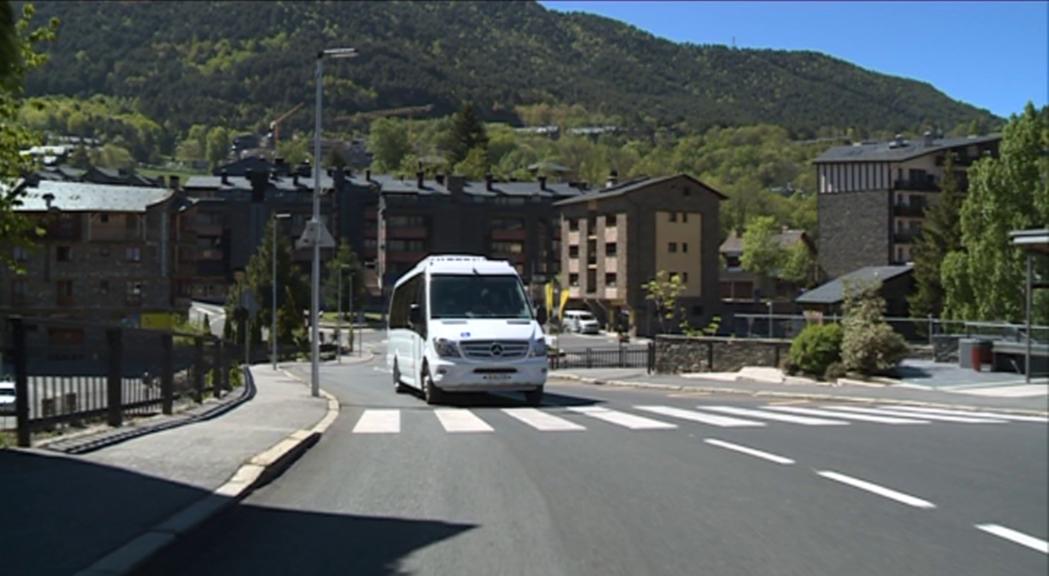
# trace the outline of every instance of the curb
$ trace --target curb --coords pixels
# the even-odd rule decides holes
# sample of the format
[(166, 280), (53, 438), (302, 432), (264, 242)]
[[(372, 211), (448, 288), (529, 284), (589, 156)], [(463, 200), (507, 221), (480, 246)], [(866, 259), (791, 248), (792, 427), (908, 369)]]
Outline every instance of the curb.
[[(75, 576), (115, 576), (130, 575), (185, 536), (282, 474), (301, 456), (317, 443), (323, 434), (337, 418), (339, 411), (339, 402), (333, 395), (321, 390), (328, 403), (327, 414), (311, 428), (298, 430), (268, 449), (256, 455), (240, 467), (225, 484), (98, 560), (88, 567), (77, 572)], [(282, 372), (302, 382), (287, 370)]]
[(910, 400), (826, 394), (787, 392), (764, 390), (743, 390), (738, 388), (678, 385), (614, 380), (604, 380), (584, 377), (572, 374), (555, 374), (550, 378), (575, 381), (592, 385), (684, 392), (697, 392), (740, 395), (754, 397), (767, 397), (827, 401), (839, 401), (870, 404), (889, 404), (958, 410), (977, 411), (991, 410), (1002, 413), (1029, 416), (1049, 416), (1049, 412), (1034, 410), (1007, 408), (991, 408), (979, 406)]
[[(253, 380), (250, 376), (250, 370), (244, 370), (249, 375), (245, 380), (244, 388), (239, 398), (216, 406), (195, 416), (174, 420), (151, 426), (136, 427), (94, 440), (90, 440), (61, 449), (51, 449), (46, 444), (37, 447), (73, 455), (81, 455), (124, 442), (132, 439), (198, 422), (210, 420), (225, 414), (254, 398), (256, 391)], [(54, 443), (61, 442), (59, 437)]]

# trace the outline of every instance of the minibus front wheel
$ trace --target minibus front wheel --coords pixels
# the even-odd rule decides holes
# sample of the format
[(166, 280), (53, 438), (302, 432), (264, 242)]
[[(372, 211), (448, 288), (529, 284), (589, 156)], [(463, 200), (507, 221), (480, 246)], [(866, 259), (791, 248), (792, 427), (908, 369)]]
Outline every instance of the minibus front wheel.
[(441, 390), (437, 388), (431, 376), (427, 365), (424, 363), (422, 374), (424, 396), (427, 403), (431, 405), (441, 403), (443, 400), (443, 394)]

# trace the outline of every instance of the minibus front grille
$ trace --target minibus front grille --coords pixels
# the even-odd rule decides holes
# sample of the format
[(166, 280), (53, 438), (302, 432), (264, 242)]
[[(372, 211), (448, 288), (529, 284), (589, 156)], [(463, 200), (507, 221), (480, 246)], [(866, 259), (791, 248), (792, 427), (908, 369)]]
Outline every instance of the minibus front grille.
[(518, 340), (475, 340), (461, 342), (460, 346), (465, 357), (492, 360), (511, 360), (523, 358), (528, 354), (530, 342)]

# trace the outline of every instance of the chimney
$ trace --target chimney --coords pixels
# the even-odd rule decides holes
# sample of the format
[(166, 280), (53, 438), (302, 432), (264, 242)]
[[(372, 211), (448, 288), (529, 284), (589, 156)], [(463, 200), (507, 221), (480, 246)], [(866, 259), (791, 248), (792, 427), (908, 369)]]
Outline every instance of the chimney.
[(443, 186), (445, 182), (445, 176), (443, 173), (439, 173), (435, 175), (435, 179), (438, 185), (442, 185)]
[(484, 177), (485, 181), (485, 187), (487, 191), (493, 191), (493, 175), (490, 173), (486, 173)]
[(371, 181), (371, 172), (370, 168), (369, 168), (365, 170), (365, 177), (366, 181)]
[(931, 147), (934, 141), (934, 137), (932, 132), (927, 130), (923, 134), (923, 145), (927, 147)]
[(180, 190), (180, 177), (177, 175), (171, 175), (169, 178), (169, 187), (171, 190), (178, 191)]
[(464, 194), (465, 179), (461, 176), (446, 175), (446, 185), (453, 199), (461, 199)]
[(268, 177), (266, 172), (257, 172), (253, 170), (247, 170), (246, 175), (251, 187), (251, 197), (253, 203), (260, 203), (264, 201), (266, 189), (268, 185)]
[(424, 189), (424, 172), (422, 171), (417, 171), (416, 174), (417, 187), (420, 189)]
[(42, 196), (46, 204), (46, 208), (49, 212), (52, 208), (52, 203), (56, 197), (52, 193), (47, 193)]
[(229, 185), (228, 172), (224, 167), (221, 172), (221, 183), (224, 185)]
[(608, 179), (605, 186), (606, 188), (610, 188), (616, 185), (618, 180), (618, 173), (616, 170), (612, 170), (609, 175)]
[(539, 187), (540, 185), (540, 190), (545, 191), (547, 190), (547, 177), (542, 175), (538, 177)]
[(298, 188), (299, 184), (299, 173), (295, 173), (291, 176), (293, 176), (293, 186)]
[(281, 175), (286, 175), (287, 173), (288, 167), (283, 157), (275, 157), (274, 162), (275, 171)]

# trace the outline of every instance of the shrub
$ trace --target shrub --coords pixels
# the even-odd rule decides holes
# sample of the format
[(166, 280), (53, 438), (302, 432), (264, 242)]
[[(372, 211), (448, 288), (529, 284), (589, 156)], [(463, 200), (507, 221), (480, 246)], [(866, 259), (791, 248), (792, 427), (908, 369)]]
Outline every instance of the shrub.
[(868, 375), (889, 372), (907, 355), (907, 347), (904, 339), (891, 328), (884, 320), (885, 303), (873, 287), (862, 287), (858, 288), (847, 286), (845, 295), (841, 357), (846, 370)]
[(829, 364), (824, 372), (823, 376), (823, 380), (832, 382), (846, 375), (845, 365), (840, 362), (834, 362)]
[(820, 325), (815, 324), (807, 326), (793, 341), (789, 353), (789, 362), (802, 372), (813, 375), (822, 376), (830, 364), (840, 361), (843, 334), (841, 326), (837, 324), (828, 324)]

